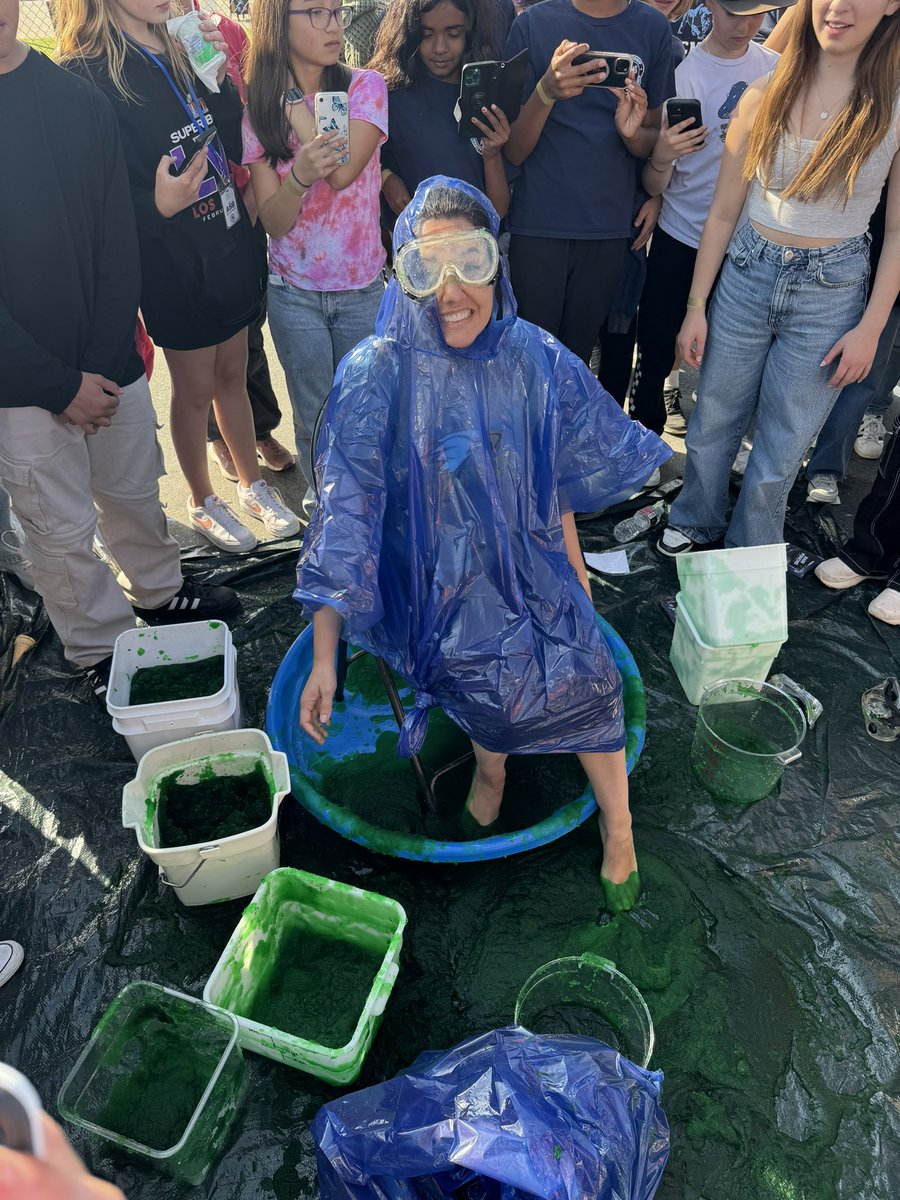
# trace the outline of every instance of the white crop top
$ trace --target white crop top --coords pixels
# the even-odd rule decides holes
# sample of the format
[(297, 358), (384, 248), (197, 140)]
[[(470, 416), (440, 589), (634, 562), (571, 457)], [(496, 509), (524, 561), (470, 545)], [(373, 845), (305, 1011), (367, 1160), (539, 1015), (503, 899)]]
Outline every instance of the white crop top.
[(800, 138), (784, 132), (775, 153), (769, 189), (765, 189), (758, 176), (750, 182), (748, 217), (759, 225), (784, 232), (808, 237), (844, 240), (865, 234), (899, 145), (897, 113), (895, 108), (894, 119), (885, 138), (870, 155), (858, 173), (850, 197), (843, 192), (813, 201), (804, 201), (797, 197), (783, 198), (782, 191), (808, 160), (817, 144), (815, 140)]

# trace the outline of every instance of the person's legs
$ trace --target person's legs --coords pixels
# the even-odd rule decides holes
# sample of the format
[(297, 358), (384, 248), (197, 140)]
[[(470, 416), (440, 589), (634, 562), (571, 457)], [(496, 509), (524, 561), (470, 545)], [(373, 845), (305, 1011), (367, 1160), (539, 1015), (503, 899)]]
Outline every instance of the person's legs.
[(472, 741), (476, 764), (469, 796), (466, 802), (465, 809), (479, 826), (491, 826), (498, 816), (502, 802), (505, 782), (505, 768), (506, 754), (489, 751)]
[(517, 304), (519, 316), (558, 337), (562, 322), (568, 270), (568, 240), (511, 235), (509, 251), (510, 277)]
[(635, 315), (626, 332), (610, 332), (608, 319), (599, 333), (599, 343), (601, 351), (599, 377), (604, 387), (620, 405), (624, 406), (631, 380), (635, 346), (637, 319)]
[(867, 496), (861, 501), (855, 517), (853, 536), (839, 553), (839, 558), (859, 574), (887, 579), (890, 587), (900, 587), (900, 420), (890, 438), (875, 479)]
[(811, 480), (817, 474), (835, 475), (839, 481), (845, 477), (853, 448), (864, 415), (869, 412), (882, 414), (888, 410), (892, 399), (891, 392), (896, 380), (896, 374), (892, 379), (895, 340), (900, 345), (900, 306), (894, 306), (879, 341), (872, 367), (866, 378), (842, 390), (817, 439), (815, 450), (806, 467), (806, 478)]
[(170, 423), (173, 443), (180, 468), (188, 485), (190, 500), (194, 505), (202, 505), (206, 497), (214, 494), (215, 490), (210, 479), (205, 448), (205, 432), (214, 395), (216, 346), (188, 351), (163, 350), (171, 376)]
[(214, 366), (214, 393), (213, 406), (218, 424), (236, 467), (240, 485), (246, 488), (261, 479), (256, 453), (254, 425), (246, 388), (247, 364), (247, 331), (244, 329), (216, 347)]
[(614, 753), (580, 753), (578, 757), (589, 779), (599, 811), (598, 822), (604, 851), (601, 876), (608, 907), (611, 911), (622, 911), (633, 906), (640, 888), (633, 840), (625, 752), (622, 750)]
[(303, 290), (270, 277), (268, 295), (270, 331), (286, 378), (288, 392), (292, 405), (298, 464), (308, 484), (313, 485), (310, 463), (310, 444), (317, 416), (329, 393), (333, 380), (333, 353), (331, 332), (326, 321), (324, 307), (325, 293)]
[[(253, 419), (256, 441), (266, 438), (280, 424), (281, 414), (273, 388), (265, 350), (263, 330), (267, 317), (267, 305), (264, 297), (260, 310), (247, 329), (247, 362), (246, 385)], [(208, 425), (208, 441), (222, 440), (222, 435), (216, 423), (215, 413), (211, 409)]]
[(164, 464), (156, 433), (156, 420), (146, 375), (124, 389), (112, 424), (86, 440), (91, 472), (91, 487), (98, 515), (98, 525), (103, 540), (118, 568), (117, 582), (133, 605), (150, 609), (159, 608), (172, 598), (182, 585), (179, 547), (168, 531), (159, 496), (159, 478), (164, 472)]
[(571, 241), (559, 244), (567, 249), (567, 275), (564, 301), (558, 336), (560, 341), (588, 365), (598, 332), (605, 322), (618, 291), (629, 243), (627, 239), (596, 241)]
[(648, 260), (648, 274), (638, 313), (638, 354), (631, 395), (631, 416), (660, 435), (666, 423), (664, 388), (676, 354), (676, 337), (683, 321), (697, 251), (673, 238), (657, 227), (652, 240)]
[(383, 281), (380, 275), (373, 283), (364, 288), (343, 292), (328, 293), (326, 299), (326, 315), (329, 321), (332, 341), (332, 360), (334, 373), (342, 358), (363, 340), (374, 333), (375, 322), (384, 293)]
[[(98, 519), (92, 496), (91, 459), (85, 435), (77, 426), (65, 424), (43, 409), (26, 407), (0, 409), (0, 481), (9, 493), (15, 511), (26, 533), (36, 589), (42, 597), (50, 619), (62, 642), (66, 658), (80, 668), (90, 667), (111, 655), (117, 635), (134, 626), (134, 614), (109, 568), (93, 554), (93, 538)], [(127, 471), (129, 465), (126, 457), (120, 465)]]

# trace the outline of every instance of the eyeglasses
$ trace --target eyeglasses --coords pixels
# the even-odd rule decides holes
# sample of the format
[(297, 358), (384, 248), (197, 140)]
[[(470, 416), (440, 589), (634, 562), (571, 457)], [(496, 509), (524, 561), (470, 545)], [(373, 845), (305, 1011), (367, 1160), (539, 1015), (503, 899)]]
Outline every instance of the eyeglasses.
[(342, 30), (348, 28), (354, 15), (352, 6), (345, 5), (336, 8), (320, 7), (313, 7), (301, 9), (288, 9), (289, 15), (307, 15), (313, 28), (320, 31), (327, 30), (333, 18)]
[(451, 272), (460, 282), (474, 285), (487, 285), (495, 280), (499, 267), (499, 251), (496, 241), (489, 231), (482, 229), (473, 229), (453, 234), (416, 239), (402, 246), (393, 259), (395, 274), (404, 292), (416, 299), (424, 299), (438, 292)]

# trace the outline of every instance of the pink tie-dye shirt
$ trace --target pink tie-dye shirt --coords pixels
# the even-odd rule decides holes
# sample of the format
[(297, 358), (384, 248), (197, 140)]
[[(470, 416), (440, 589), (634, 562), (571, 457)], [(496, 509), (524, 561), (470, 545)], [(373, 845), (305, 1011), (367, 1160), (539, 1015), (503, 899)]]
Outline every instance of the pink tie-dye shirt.
[[(379, 142), (367, 165), (353, 183), (342, 191), (334, 191), (325, 180), (316, 181), (302, 200), (296, 224), (285, 237), (269, 239), (269, 270), (297, 288), (315, 291), (345, 291), (367, 287), (378, 277), (386, 257), (380, 234), (380, 147), (387, 138), (388, 122), (387, 88), (383, 77), (375, 71), (354, 69), (349, 90), (350, 120), (367, 121), (381, 131)], [(243, 161), (245, 165), (269, 160), (245, 112), (243, 119)], [(277, 176), (283, 180), (290, 170), (292, 159), (300, 142), (292, 130), (289, 141), (292, 158), (276, 165)], [(314, 96), (307, 95), (304, 99), (312, 113)]]

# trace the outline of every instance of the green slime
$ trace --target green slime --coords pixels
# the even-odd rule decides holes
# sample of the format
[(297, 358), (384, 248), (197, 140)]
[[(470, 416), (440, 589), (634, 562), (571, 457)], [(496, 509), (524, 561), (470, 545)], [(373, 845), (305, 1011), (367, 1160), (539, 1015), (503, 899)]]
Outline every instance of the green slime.
[(306, 929), (288, 928), (282, 935), (270, 970), (257, 987), (248, 1016), (252, 1020), (329, 1048), (340, 1048), (350, 1042), (379, 968), (381, 960), (354, 943), (320, 936)]
[(153, 667), (140, 667), (132, 679), (128, 703), (132, 705), (167, 702), (213, 695), (222, 689), (224, 682), (224, 654), (218, 654), (191, 662), (158, 665)]
[(187, 771), (177, 771), (163, 777), (158, 784), (158, 823), (160, 848), (183, 846), (230, 837), (259, 827), (267, 822), (272, 812), (272, 789), (261, 762), (256, 762), (251, 771), (236, 775), (216, 775), (211, 765), (204, 767), (197, 782), (181, 783)]

